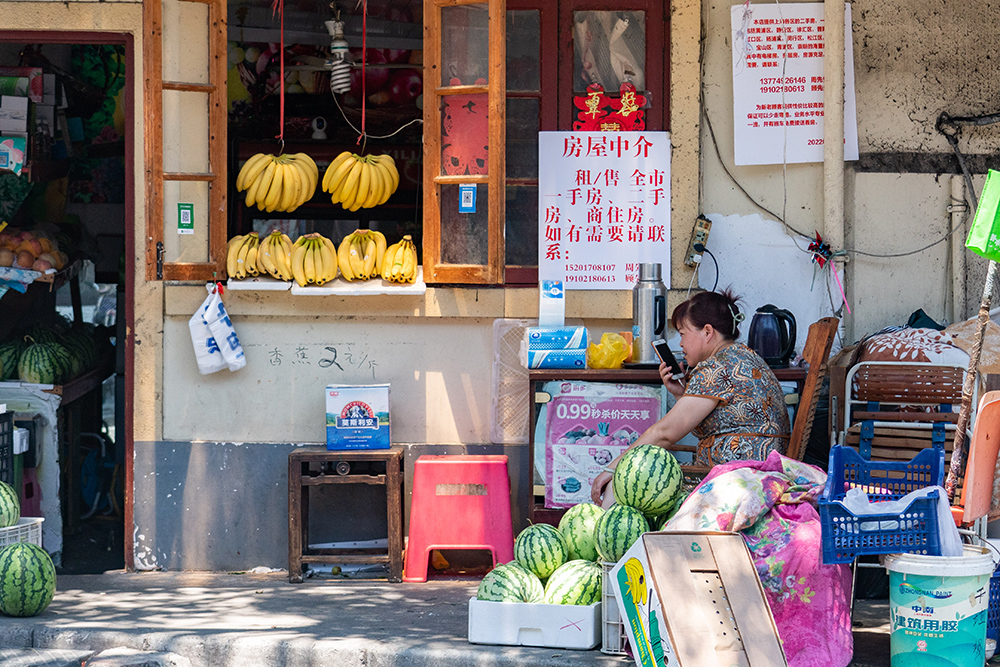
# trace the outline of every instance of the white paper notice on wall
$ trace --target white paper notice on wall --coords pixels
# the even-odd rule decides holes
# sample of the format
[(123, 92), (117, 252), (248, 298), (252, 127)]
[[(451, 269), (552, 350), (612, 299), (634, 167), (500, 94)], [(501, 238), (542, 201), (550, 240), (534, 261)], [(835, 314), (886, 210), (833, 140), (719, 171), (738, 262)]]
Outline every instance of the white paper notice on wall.
[(539, 132), (539, 280), (562, 281), (563, 289), (631, 289), (637, 280), (639, 263), (654, 262), (662, 264), (664, 276), (670, 274), (670, 144), (668, 132)]
[[(824, 138), (824, 78), (823, 67), (825, 40), (824, 4), (814, 3), (767, 3), (734, 5), (731, 9), (733, 56), (734, 125), (735, 165), (747, 165), (822, 162)], [(851, 5), (846, 4), (845, 19), (844, 159), (858, 160), (857, 117), (853, 65)]]

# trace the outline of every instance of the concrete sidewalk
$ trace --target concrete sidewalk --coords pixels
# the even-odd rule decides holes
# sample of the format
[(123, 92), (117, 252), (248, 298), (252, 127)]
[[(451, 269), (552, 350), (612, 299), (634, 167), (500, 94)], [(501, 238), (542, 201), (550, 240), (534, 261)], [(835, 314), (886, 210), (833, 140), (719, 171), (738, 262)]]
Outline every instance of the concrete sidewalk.
[[(59, 576), (57, 597), (43, 615), (27, 619), (2, 618), (0, 622), (0, 665), (24, 667), (78, 665), (89, 656), (116, 647), (178, 654), (195, 667), (314, 667), (330, 665), (355, 667), (622, 667), (635, 663), (622, 657), (603, 655), (599, 650), (585, 651), (475, 645), (467, 643), (467, 605), (479, 582), (475, 580), (433, 580), (424, 584), (390, 584), (382, 580), (350, 580), (308, 579), (304, 584), (288, 584), (287, 575), (155, 572)], [(854, 667), (889, 667), (887, 603), (857, 603)]]

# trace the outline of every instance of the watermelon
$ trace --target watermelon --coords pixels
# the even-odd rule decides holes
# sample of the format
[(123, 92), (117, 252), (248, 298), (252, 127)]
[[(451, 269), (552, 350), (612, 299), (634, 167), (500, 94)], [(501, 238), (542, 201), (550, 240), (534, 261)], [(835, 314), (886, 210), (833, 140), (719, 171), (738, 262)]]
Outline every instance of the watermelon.
[(477, 592), (477, 599), (487, 601), (510, 602), (540, 602), (544, 593), (543, 586), (537, 576), (512, 561), (498, 566), (485, 576), (480, 585)]
[(26, 345), (23, 341), (11, 341), (0, 345), (0, 381), (15, 379), (18, 377), (18, 361)]
[(569, 561), (555, 570), (549, 578), (545, 586), (543, 602), (547, 604), (580, 605), (590, 605), (601, 601), (602, 589), (602, 567), (596, 563), (588, 560), (578, 559)]
[(34, 616), (45, 610), (53, 598), (56, 584), (56, 574), (53, 562), (49, 556), (41, 547), (27, 542), (18, 542), (0, 549), (0, 612), (9, 616), (23, 617)]
[(5, 528), (16, 524), (20, 517), (20, 507), (18, 494), (11, 485), (0, 481), (0, 528)]
[(35, 323), (31, 328), (28, 335), (35, 343), (53, 343), (58, 342), (59, 336), (55, 329), (39, 323)]
[(564, 537), (555, 527), (547, 524), (535, 524), (523, 530), (516, 538), (514, 547), (515, 561), (543, 581), (549, 577), (556, 569), (567, 561), (569, 550)]
[(617, 562), (642, 534), (649, 531), (649, 526), (645, 518), (639, 510), (625, 505), (615, 505), (604, 514), (600, 519), (595, 530), (597, 552), (603, 562)]
[(583, 503), (570, 507), (559, 522), (558, 529), (565, 539), (568, 547), (568, 560), (582, 559), (592, 561), (597, 561), (597, 554), (594, 533), (599, 518), (604, 514), (604, 510), (598, 506), (590, 503)]
[(37, 343), (30, 337), (25, 337), (29, 344), (21, 355), (18, 364), (18, 375), (21, 381), (39, 384), (59, 384), (70, 378), (71, 364), (68, 352), (61, 344), (53, 342), (47, 343)]
[(613, 488), (615, 499), (618, 503), (632, 507), (647, 515), (654, 516), (662, 514), (671, 507), (682, 487), (683, 479), (680, 467), (673, 455), (661, 447), (654, 445), (641, 445), (625, 452), (616, 467), (613, 479)]
[(79, 372), (83, 372), (92, 368), (97, 365), (98, 359), (97, 345), (90, 334), (82, 328), (74, 328), (63, 335), (60, 342), (67, 350), (72, 358), (79, 366)]

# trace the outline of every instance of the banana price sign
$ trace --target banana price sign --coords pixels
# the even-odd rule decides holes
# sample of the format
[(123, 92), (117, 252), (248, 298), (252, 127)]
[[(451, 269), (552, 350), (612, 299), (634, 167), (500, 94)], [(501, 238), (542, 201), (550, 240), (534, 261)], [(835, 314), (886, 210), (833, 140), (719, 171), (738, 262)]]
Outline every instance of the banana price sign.
[(661, 263), (664, 276), (670, 273), (670, 144), (668, 132), (539, 132), (539, 280), (562, 280), (565, 289), (631, 289), (638, 278), (639, 264), (649, 262)]

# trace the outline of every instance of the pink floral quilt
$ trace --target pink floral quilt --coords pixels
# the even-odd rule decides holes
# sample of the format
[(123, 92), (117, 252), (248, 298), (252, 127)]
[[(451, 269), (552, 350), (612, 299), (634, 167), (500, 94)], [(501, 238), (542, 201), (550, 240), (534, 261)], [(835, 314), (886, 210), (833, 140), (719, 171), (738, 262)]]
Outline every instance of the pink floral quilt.
[(765, 461), (736, 461), (716, 466), (683, 503), (677, 513), (663, 529), (667, 531), (741, 531), (749, 549), (772, 611), (790, 667), (846, 667), (852, 659), (853, 643), (850, 614), (851, 573), (848, 565), (823, 565), (820, 522), (816, 501), (823, 489), (827, 474), (820, 469), (772, 452)]

